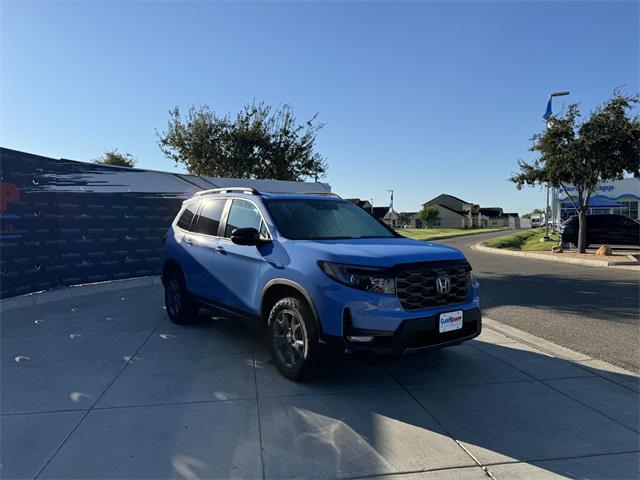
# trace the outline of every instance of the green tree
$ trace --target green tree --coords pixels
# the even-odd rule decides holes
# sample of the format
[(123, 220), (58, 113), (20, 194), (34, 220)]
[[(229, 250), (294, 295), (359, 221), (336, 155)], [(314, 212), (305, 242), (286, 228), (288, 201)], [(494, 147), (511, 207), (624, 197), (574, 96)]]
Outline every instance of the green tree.
[(431, 207), (425, 206), (420, 212), (419, 216), (421, 221), (422, 221), (423, 225), (429, 228), (435, 226), (439, 221), (439, 212), (437, 207)]
[(184, 164), (189, 173), (200, 175), (246, 178), (265, 178), (285, 180), (298, 180), (308, 177), (317, 177), (325, 174), (327, 169), (326, 160), (315, 150), (316, 134), (324, 125), (316, 122), (317, 115), (299, 124), (289, 104), (276, 109), (261, 103), (248, 103), (236, 116), (219, 116), (205, 105), (198, 108), (191, 107), (184, 119), (177, 107), (170, 111), (167, 131), (158, 134), (158, 144), (164, 155), (179, 164)]
[(514, 175), (510, 178), (520, 190), (524, 185), (549, 185), (556, 188), (562, 188), (570, 199), (579, 216), (578, 252), (584, 253), (586, 249), (586, 210), (597, 183), (623, 178), (625, 174), (631, 173), (637, 176), (640, 169), (640, 120), (637, 114), (631, 112), (640, 99), (639, 95), (629, 96), (615, 90), (613, 96), (606, 102), (595, 109), (584, 122), (579, 122), (580, 112), (578, 104), (571, 104), (565, 114), (557, 118), (551, 118), (548, 127), (545, 131), (533, 135), (530, 151), (539, 153), (539, 157), (530, 163), (519, 160), (520, 173)]
[(136, 162), (135, 157), (128, 152), (120, 153), (117, 148), (115, 149), (107, 150), (102, 156), (95, 160), (95, 162), (100, 164), (117, 166), (126, 167), (134, 167)]

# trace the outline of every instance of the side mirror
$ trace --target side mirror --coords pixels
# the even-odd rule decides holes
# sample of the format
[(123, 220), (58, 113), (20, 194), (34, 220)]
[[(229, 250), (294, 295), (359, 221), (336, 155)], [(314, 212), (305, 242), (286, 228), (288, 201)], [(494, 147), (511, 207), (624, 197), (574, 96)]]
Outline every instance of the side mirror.
[(249, 246), (254, 245), (258, 245), (260, 241), (259, 231), (254, 228), (237, 228), (232, 231), (231, 237), (231, 241), (235, 244)]

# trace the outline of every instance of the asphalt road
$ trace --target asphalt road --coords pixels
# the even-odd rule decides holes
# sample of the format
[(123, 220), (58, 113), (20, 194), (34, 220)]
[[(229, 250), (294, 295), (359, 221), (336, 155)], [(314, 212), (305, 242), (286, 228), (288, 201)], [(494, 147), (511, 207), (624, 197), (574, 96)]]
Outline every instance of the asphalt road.
[(640, 273), (631, 271), (582, 266), (486, 253), (470, 248), (477, 242), (504, 234), (494, 233), (438, 241), (464, 251), (479, 279), (481, 288), (481, 303), (484, 315), (566, 347), (636, 372), (640, 374)]

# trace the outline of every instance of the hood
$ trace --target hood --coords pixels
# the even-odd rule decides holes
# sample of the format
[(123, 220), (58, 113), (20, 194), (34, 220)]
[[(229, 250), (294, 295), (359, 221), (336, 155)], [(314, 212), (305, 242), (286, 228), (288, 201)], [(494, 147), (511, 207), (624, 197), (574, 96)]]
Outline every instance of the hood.
[(296, 254), (311, 255), (318, 260), (323, 260), (356, 265), (389, 267), (398, 264), (405, 263), (450, 260), (464, 260), (465, 258), (462, 252), (457, 249), (443, 245), (410, 239), (393, 237), (393, 238), (360, 239), (346, 240), (310, 240), (286, 241), (286, 250), (296, 250)]

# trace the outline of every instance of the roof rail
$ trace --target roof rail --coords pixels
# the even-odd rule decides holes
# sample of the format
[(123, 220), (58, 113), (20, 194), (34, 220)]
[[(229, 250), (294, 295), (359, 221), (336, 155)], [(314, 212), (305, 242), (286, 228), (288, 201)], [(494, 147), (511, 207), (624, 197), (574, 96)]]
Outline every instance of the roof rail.
[(196, 192), (194, 195), (197, 196), (215, 193), (228, 193), (237, 192), (260, 195), (260, 192), (253, 188), (249, 187), (223, 187), (221, 188), (217, 188), (204, 190)]
[(333, 192), (280, 192), (270, 191), (268, 192), (263, 192), (266, 194), (280, 194), (301, 195), (307, 195), (326, 196), (330, 196), (338, 198), (343, 198), (337, 194)]
[(309, 194), (316, 195), (327, 196), (331, 196), (339, 198), (343, 198), (339, 195), (333, 192), (319, 192), (317, 193), (311, 193)]
[[(221, 188), (216, 188), (198, 191), (193, 196), (200, 196), (209, 194), (220, 193), (231, 193), (235, 192), (256, 195), (261, 195), (261, 192), (254, 188), (250, 187), (219, 187)], [(265, 193), (282, 194), (313, 195), (326, 196), (330, 196), (338, 198), (342, 198), (338, 194), (331, 192), (263, 192)]]

